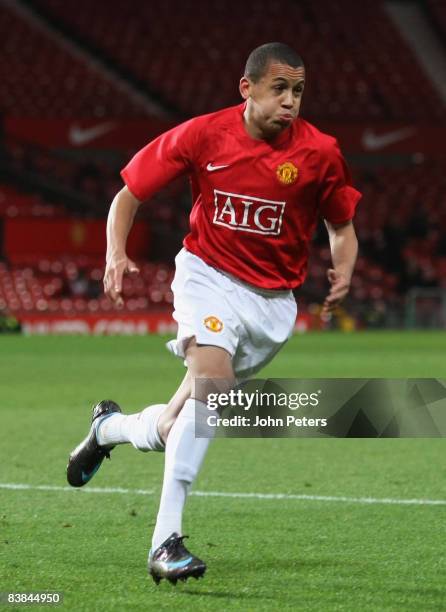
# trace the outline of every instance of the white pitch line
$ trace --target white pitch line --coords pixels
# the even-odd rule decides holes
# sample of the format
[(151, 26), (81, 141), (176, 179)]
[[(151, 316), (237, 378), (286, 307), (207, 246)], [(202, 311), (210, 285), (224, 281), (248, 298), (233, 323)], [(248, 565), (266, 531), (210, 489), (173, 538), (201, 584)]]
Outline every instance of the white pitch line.
[[(284, 500), (319, 501), (326, 502), (336, 502), (360, 504), (379, 504), (402, 505), (420, 505), (441, 506), (446, 505), (446, 500), (416, 499), (377, 498), (365, 497), (328, 496), (299, 494), (278, 494), (215, 492), (216, 491), (192, 491), (190, 495), (201, 497), (215, 497), (249, 499)], [(34, 485), (17, 483), (0, 483), (0, 489), (19, 490), (25, 490), (73, 492), (79, 490), (75, 488), (68, 486)], [(149, 496), (155, 494), (155, 490), (87, 487), (80, 490), (83, 493), (128, 494), (144, 495)]]
[[(79, 490), (70, 486), (35, 485), (16, 483), (0, 483), (0, 489), (21, 490), (59, 491), (66, 491), (71, 492)], [(147, 495), (151, 495), (156, 492), (153, 490), (134, 489), (116, 488), (106, 488), (89, 487), (81, 489), (83, 493), (94, 493), (117, 494), (128, 494)]]
[(301, 494), (272, 494), (250, 493), (203, 492), (199, 491), (193, 491), (189, 494), (197, 496), (216, 497), (246, 498), (267, 499), (302, 500), (315, 501), (340, 502), (362, 504), (382, 504), (405, 505), (446, 505), (446, 500), (414, 499), (373, 498), (365, 497), (353, 497), (325, 496)]

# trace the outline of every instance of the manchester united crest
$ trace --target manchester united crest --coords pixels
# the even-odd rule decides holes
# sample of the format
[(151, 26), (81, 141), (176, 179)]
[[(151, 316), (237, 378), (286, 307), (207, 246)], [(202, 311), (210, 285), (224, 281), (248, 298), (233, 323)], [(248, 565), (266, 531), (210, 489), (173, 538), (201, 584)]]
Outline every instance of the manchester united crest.
[(295, 182), (297, 178), (298, 174), (298, 169), (291, 161), (287, 161), (277, 167), (276, 174), (278, 179), (282, 184), (289, 185)]
[(223, 322), (215, 316), (209, 316), (204, 319), (204, 324), (206, 328), (210, 331), (217, 333), (222, 331), (223, 327)]

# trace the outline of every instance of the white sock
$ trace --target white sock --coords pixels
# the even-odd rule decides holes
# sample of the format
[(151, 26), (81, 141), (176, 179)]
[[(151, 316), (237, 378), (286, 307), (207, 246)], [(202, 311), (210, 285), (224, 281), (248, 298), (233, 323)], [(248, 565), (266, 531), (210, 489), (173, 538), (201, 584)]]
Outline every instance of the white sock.
[[(166, 446), (164, 476), (160, 505), (152, 541), (152, 551), (156, 549), (174, 532), (182, 535), (182, 515), (188, 492), (199, 471), (215, 429), (207, 425), (207, 418), (210, 413), (205, 403), (191, 398), (186, 401), (168, 436)], [(196, 431), (198, 436), (209, 436), (207, 437), (196, 437)]]
[(108, 446), (125, 443), (131, 443), (136, 449), (146, 452), (150, 450), (157, 451), (163, 451), (165, 447), (159, 435), (157, 424), (160, 416), (167, 404), (156, 404), (146, 408), (141, 412), (129, 415), (124, 415), (120, 413), (114, 413), (99, 421), (96, 430), (96, 435), (99, 446)]

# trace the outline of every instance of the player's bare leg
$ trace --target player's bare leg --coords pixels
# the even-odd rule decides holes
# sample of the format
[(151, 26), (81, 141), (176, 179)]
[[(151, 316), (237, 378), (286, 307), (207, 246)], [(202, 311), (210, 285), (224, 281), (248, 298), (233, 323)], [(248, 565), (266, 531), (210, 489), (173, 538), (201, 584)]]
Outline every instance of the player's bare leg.
[(207, 424), (208, 410), (206, 404), (207, 394), (215, 389), (213, 384), (198, 386), (194, 384), (195, 378), (221, 381), (223, 386), (220, 390), (226, 390), (235, 384), (235, 380), (230, 354), (224, 349), (214, 346), (199, 346), (193, 338), (186, 350), (186, 360), (188, 368), (188, 375), (185, 379), (182, 392), (186, 393), (189, 384), (190, 395), (175, 419), (175, 414), (178, 404), (173, 403), (163, 416), (166, 424), (174, 420), (167, 438), (164, 477), (160, 505), (149, 558), (149, 571), (157, 584), (163, 577), (175, 584), (178, 579), (186, 580), (189, 576), (200, 577), (206, 569), (205, 563), (190, 553), (183, 545), (182, 526), (182, 514), (189, 490), (199, 471), (210, 443), (212, 432)]

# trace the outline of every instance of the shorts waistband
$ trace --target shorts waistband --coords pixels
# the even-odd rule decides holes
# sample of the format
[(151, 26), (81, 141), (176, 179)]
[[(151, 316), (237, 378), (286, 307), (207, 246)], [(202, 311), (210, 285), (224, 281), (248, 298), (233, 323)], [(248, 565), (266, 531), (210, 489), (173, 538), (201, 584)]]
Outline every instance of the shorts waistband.
[(266, 289), (258, 287), (244, 281), (221, 269), (211, 265), (206, 262), (198, 255), (189, 250), (184, 246), (179, 253), (187, 253), (200, 260), (204, 264), (215, 270), (230, 279), (230, 280), (248, 290), (265, 297), (285, 297), (291, 295), (292, 291), (287, 289), (285, 290)]
[(227, 277), (235, 283), (243, 287), (248, 290), (265, 297), (284, 297), (289, 295), (293, 292), (290, 290), (278, 290), (266, 289), (255, 286), (245, 282), (227, 272), (222, 270), (218, 268), (215, 268), (218, 272)]

